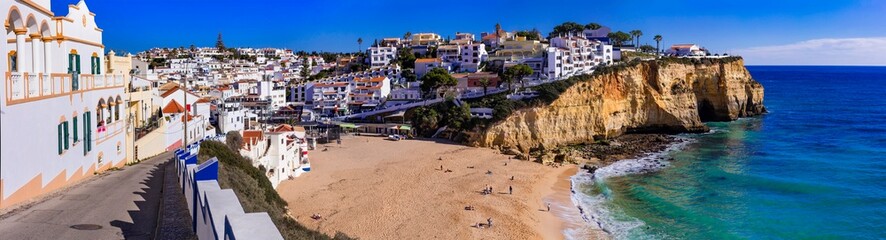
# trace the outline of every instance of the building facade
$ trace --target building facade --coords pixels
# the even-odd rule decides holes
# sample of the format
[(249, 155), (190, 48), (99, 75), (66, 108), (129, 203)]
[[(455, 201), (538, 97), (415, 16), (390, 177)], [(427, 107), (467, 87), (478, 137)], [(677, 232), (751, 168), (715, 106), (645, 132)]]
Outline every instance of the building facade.
[(7, 41), (0, 43), (0, 51), (6, 54), (0, 62), (0, 72), (4, 73), (4, 83), (0, 85), (0, 144), (4, 150), (0, 152), (0, 208), (23, 202), (112, 167), (122, 166), (127, 162), (125, 138), (127, 127), (124, 75), (106, 74), (104, 70), (104, 46), (102, 42), (102, 30), (96, 24), (96, 14), (91, 12), (84, 1), (68, 6), (68, 15), (57, 16), (52, 12), (49, 0), (34, 1), (3, 1), (0, 6), (7, 13), (4, 17)]

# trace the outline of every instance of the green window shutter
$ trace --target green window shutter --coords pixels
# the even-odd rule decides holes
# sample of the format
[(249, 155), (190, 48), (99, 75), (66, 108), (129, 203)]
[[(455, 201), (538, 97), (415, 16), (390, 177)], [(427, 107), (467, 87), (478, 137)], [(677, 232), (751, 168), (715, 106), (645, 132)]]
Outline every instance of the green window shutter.
[(66, 121), (62, 123), (62, 124), (64, 132), (64, 149), (69, 149), (69, 137), (70, 137), (68, 129), (68, 122)]
[(75, 58), (76, 62), (75, 66), (76, 68), (76, 72), (79, 74), (81, 71), (81, 59), (79, 54), (75, 54)]
[(92, 149), (92, 130), (91, 132), (92, 126), (92, 115), (89, 114), (89, 112), (87, 112), (87, 129), (88, 141), (87, 143), (88, 151), (91, 151)]
[(68, 54), (69, 57), (68, 62), (68, 74), (73, 73), (74, 68), (73, 67), (74, 62), (73, 58), (73, 54)]
[(77, 143), (79, 139), (78, 128), (78, 120), (77, 116), (74, 116), (72, 122), (73, 120), (73, 127), (72, 125), (73, 131), (73, 142)]
[(63, 152), (63, 134), (62, 125), (60, 122), (57, 126), (58, 134), (58, 154), (60, 154), (60, 156)]
[(88, 130), (89, 128), (88, 117), (89, 113), (88, 112), (84, 112), (82, 117), (83, 119), (83, 128), (84, 134), (83, 132), (84, 144), (83, 142), (84, 155), (88, 154), (89, 134)]

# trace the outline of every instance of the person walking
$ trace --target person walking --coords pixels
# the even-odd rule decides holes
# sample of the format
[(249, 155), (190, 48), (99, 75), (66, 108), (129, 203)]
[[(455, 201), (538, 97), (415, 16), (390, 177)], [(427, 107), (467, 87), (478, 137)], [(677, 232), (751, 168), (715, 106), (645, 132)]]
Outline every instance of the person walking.
[(509, 186), (509, 195), (512, 195), (513, 190), (512, 186)]
[(488, 227), (490, 227), (491, 229), (492, 225), (492, 220), (493, 219), (489, 218), (488, 217), (487, 222)]
[(546, 203), (548, 213), (549, 212), (550, 212), (551, 203), (550, 205), (550, 203)]

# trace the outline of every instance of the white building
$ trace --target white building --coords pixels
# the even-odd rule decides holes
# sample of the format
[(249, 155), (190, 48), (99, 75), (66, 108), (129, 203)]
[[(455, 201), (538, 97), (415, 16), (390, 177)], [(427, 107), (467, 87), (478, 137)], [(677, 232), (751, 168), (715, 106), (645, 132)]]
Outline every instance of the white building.
[(235, 131), (240, 132), (245, 129), (244, 123), (246, 119), (244, 109), (240, 105), (240, 103), (224, 103), (219, 105), (217, 109), (218, 117), (218, 127), (221, 133), (225, 134), (231, 131)]
[(0, 70), (5, 76), (0, 88), (0, 136), (0, 209), (22, 202), (110, 168), (122, 166), (127, 162), (126, 155), (125, 133), (128, 129), (124, 89), (127, 75), (104, 74), (104, 57), (105, 47), (102, 43), (102, 30), (96, 24), (96, 14), (92, 13), (83, 1), (68, 6), (67, 16), (54, 16), (49, 0), (34, 1), (1, 1), (0, 8), (4, 10), (5, 40), (0, 45), (0, 51), (5, 55), (0, 62)]
[(590, 40), (581, 36), (560, 36), (551, 39), (550, 44), (545, 53), (544, 77), (551, 78), (561, 78), (590, 73), (596, 66), (603, 64), (611, 64), (613, 60), (612, 45), (605, 44), (598, 40)]
[(391, 61), (395, 60), (397, 56), (397, 47), (382, 47), (374, 46), (369, 49), (370, 54), (370, 58), (371, 68), (378, 68), (383, 67), (389, 65)]
[(282, 124), (266, 131), (262, 130), (249, 130), (243, 131), (243, 136), (244, 144), (240, 151), (242, 155), (252, 160), (252, 164), (264, 172), (274, 187), (275, 188), (284, 180), (299, 176), (304, 173), (310, 170), (310, 164), (308, 160), (308, 147), (306, 142), (304, 129), (299, 127), (294, 127), (286, 124)]
[(445, 62), (438, 58), (422, 58), (420, 59), (416, 59), (415, 64), (415, 73), (418, 79), (420, 79), (432, 69), (437, 68), (441, 68), (445, 69), (449, 72), (453, 71), (452, 70), (452, 63)]
[(313, 108), (316, 113), (323, 115), (335, 115), (348, 113), (348, 107), (350, 98), (350, 94), (352, 90), (351, 84), (347, 82), (319, 82), (313, 85)]
[(391, 92), (391, 82), (387, 77), (381, 76), (380, 77), (368, 78), (358, 78), (354, 79), (355, 87), (349, 95), (350, 99), (349, 105), (354, 107), (373, 108), (383, 104)]
[(674, 44), (668, 49), (667, 54), (674, 56), (705, 56), (708, 54), (707, 50), (695, 44)]

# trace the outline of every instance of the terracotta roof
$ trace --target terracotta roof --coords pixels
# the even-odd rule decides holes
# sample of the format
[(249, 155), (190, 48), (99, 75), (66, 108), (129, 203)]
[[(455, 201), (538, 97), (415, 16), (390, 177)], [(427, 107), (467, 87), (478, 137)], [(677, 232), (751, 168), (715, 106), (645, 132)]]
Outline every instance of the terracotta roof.
[(194, 103), (210, 103), (210, 99), (205, 97), (203, 98), (201, 98)]
[(179, 88), (177, 85), (167, 90), (163, 93), (162, 92), (161, 97), (165, 97), (164, 98), (170, 95), (175, 92), (175, 91), (179, 89)]
[(419, 58), (421, 59), (416, 59), (415, 63), (432, 63), (441, 62), (441, 60), (437, 58)]
[(173, 100), (165, 106), (162, 110), (162, 113), (166, 114), (181, 113), (185, 111), (185, 108), (175, 100)]
[(285, 124), (281, 124), (272, 130), (271, 132), (286, 132), (293, 131), (294, 129), (291, 125)]
[(243, 140), (243, 144), (255, 145), (258, 141), (264, 138), (263, 136), (263, 132), (260, 130), (244, 130), (242, 134)]

